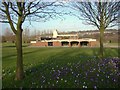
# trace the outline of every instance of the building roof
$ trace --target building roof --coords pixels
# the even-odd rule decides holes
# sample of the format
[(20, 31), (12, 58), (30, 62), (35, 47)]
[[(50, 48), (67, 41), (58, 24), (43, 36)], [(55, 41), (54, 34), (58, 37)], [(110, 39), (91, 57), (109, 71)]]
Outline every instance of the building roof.
[(57, 38), (58, 36), (62, 37), (71, 36), (79, 36), (76, 34), (58, 34), (58, 32), (59, 31), (55, 30), (53, 32), (53, 38)]

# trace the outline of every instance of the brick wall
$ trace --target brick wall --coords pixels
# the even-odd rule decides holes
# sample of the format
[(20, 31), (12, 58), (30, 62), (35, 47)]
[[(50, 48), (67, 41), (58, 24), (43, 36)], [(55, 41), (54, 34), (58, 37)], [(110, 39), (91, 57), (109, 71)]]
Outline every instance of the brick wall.
[(93, 45), (93, 47), (96, 46), (97, 46), (98, 42), (96, 41), (92, 41), (89, 43), (90, 44), (88, 45), (92, 47)]
[(48, 46), (48, 43), (46, 42), (37, 42), (35, 43), (31, 43), (33, 47), (34, 46)]
[(53, 42), (53, 46), (61, 46), (61, 42)]
[[(31, 43), (32, 46), (48, 46), (48, 42), (37, 42), (35, 43)], [(100, 43), (97, 41), (92, 41), (88, 43), (88, 46), (93, 47), (98, 45)], [(57, 42), (53, 42), (53, 46), (62, 46), (61, 43), (62, 42), (55, 41)], [(81, 47), (80, 43), (79, 42), (78, 47)], [(69, 47), (71, 47), (71, 44), (69, 42)]]

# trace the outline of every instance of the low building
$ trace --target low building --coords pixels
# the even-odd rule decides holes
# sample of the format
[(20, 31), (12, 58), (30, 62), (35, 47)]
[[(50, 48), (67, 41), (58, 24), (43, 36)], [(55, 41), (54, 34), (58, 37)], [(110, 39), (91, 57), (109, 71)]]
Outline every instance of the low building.
[(45, 46), (43, 47), (52, 46), (60, 46), (58, 47), (62, 46), (63, 47), (64, 46), (70, 47), (74, 47), (78, 46), (76, 47), (87, 46), (92, 47), (97, 45), (97, 43), (96, 39), (86, 38), (84, 38), (78, 39), (78, 35), (76, 34), (58, 34), (58, 31), (56, 30), (54, 31), (53, 32), (53, 36), (48, 39), (48, 37), (40, 40), (35, 41), (31, 41), (31, 45), (34, 46)]

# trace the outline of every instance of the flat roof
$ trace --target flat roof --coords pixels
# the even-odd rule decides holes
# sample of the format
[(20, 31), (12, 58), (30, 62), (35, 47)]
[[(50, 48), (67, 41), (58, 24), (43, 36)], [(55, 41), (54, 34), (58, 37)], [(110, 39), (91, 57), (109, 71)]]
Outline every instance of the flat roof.
[(77, 34), (68, 34), (64, 35), (60, 34), (62, 35), (56, 35), (59, 36), (77, 36)]
[(96, 41), (96, 39), (90, 39), (86, 38), (88, 39), (68, 39), (56, 40), (43, 40), (40, 42), (52, 42), (56, 41), (61, 42), (71, 42), (76, 41), (77, 42), (88, 41), (88, 42), (92, 41)]

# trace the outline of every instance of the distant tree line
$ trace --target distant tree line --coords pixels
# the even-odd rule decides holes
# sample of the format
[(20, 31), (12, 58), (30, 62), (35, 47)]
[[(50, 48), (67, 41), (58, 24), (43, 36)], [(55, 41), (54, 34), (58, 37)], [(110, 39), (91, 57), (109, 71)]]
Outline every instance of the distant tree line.
[[(23, 43), (30, 43), (30, 41), (35, 40), (37, 40), (35, 39), (41, 36), (45, 36), (50, 35), (52, 36), (52, 30), (32, 30), (31, 33), (29, 28), (25, 28), (22, 34), (23, 39), (22, 37), (23, 41), (22, 39)], [(4, 42), (8, 42), (15, 43), (15, 34), (11, 31), (13, 30), (9, 30), (11, 29), (7, 27), (4, 31), (3, 35), (2, 33), (2, 37), (1, 41)]]
[[(32, 33), (30, 33), (30, 31), (27, 27), (23, 32), (23, 43), (31, 43), (29, 42), (37, 39), (38, 39), (42, 37), (48, 36), (52, 36), (52, 30), (40, 30), (42, 31), (38, 30), (32, 30)], [(86, 34), (89, 33), (96, 32), (96, 30), (88, 30), (90, 31), (86, 30), (88, 31), (74, 31), (60, 32), (62, 34), (74, 34), (78, 33), (78, 37), (79, 39), (82, 38), (92, 38), (97, 39), (98, 42), (99, 40), (99, 33), (93, 34)], [(109, 31), (111, 33), (105, 33), (104, 36), (104, 43), (118, 43), (118, 32), (115, 32), (119, 30), (114, 29), (108, 29), (105, 31)], [(4, 34), (2, 36), (2, 42), (8, 42), (15, 43), (15, 37), (14, 33), (10, 30), (8, 29), (10, 28), (6, 28)]]

